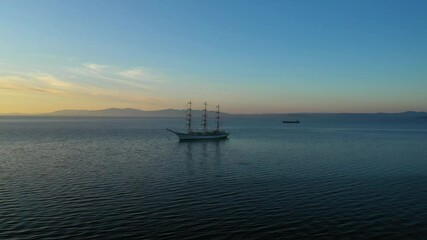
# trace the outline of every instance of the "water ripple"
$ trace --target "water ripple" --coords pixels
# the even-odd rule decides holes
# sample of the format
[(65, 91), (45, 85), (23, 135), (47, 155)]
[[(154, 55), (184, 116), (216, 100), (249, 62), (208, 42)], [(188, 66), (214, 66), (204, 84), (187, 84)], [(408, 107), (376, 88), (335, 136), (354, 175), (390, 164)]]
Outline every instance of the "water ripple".
[(269, 239), (335, 239), (423, 239), (427, 234), (427, 147), (426, 131), (382, 129), (371, 127), (365, 130), (345, 127), (318, 127), (287, 129), (260, 127), (231, 127), (232, 137), (229, 141), (212, 142), (179, 143), (152, 120), (110, 119), (98, 120), (83, 120), (44, 122), (2, 122), (0, 129), (0, 239)]

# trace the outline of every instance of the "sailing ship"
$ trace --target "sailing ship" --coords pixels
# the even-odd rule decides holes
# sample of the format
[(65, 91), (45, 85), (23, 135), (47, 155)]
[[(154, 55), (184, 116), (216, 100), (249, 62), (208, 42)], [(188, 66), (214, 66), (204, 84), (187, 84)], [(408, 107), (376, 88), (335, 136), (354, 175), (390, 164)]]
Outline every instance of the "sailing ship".
[(187, 124), (186, 123), (187, 131), (185, 132), (179, 132), (168, 129), (167, 130), (177, 135), (180, 140), (193, 140), (216, 139), (223, 139), (228, 137), (229, 133), (226, 132), (220, 129), (220, 106), (218, 105), (215, 107), (217, 108), (216, 115), (216, 130), (208, 130), (207, 121), (207, 102), (204, 103), (204, 109), (202, 115), (202, 121), (203, 131), (193, 131), (192, 126), (192, 104), (190, 100), (187, 105), (187, 112), (186, 116)]

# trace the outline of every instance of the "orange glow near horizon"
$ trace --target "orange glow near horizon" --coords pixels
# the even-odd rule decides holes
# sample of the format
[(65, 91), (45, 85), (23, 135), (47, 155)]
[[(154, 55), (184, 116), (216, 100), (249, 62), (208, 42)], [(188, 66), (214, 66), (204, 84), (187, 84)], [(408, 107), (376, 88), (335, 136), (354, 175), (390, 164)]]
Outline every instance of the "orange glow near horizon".
[[(175, 77), (175, 81), (168, 81), (164, 79), (156, 79), (156, 81), (145, 81), (146, 74), (141, 69), (131, 68), (125, 71), (108, 66), (96, 64), (84, 64), (83, 67), (74, 69), (70, 72), (62, 72), (55, 74), (35, 72), (25, 72), (18, 74), (0, 75), (0, 114), (20, 113), (27, 114), (39, 114), (62, 110), (97, 110), (111, 108), (131, 108), (143, 110), (184, 109), (187, 101), (191, 99), (195, 103), (194, 108), (201, 109), (205, 100), (213, 110), (216, 104), (220, 104), (222, 112), (249, 114), (276, 113), (325, 112), (335, 113), (392, 112), (415, 111), (425, 111), (424, 100), (423, 89), (410, 90), (411, 97), (403, 98), (395, 98), (393, 93), (386, 95), (374, 94), (375, 89), (367, 96), (366, 90), (353, 88), (353, 92), (345, 94), (340, 90), (333, 96), (323, 89), (308, 85), (305, 90), (300, 87), (295, 89), (281, 88), (266, 84), (257, 83), (252, 85), (226, 84), (215, 84), (207, 86), (205, 82), (191, 82), (192, 88), (188, 88)], [(66, 73), (72, 74), (67, 77), (57, 77)]]
[[(137, 102), (122, 101), (118, 101), (114, 99), (100, 98), (89, 96), (54, 95), (43, 93), (35, 93), (21, 92), (6, 90), (0, 90), (0, 97), (2, 100), (0, 103), (0, 114), (22, 113), (23, 114), (38, 114), (70, 109), (77, 110), (98, 110), (110, 108), (131, 108), (143, 110), (159, 110), (172, 108), (177, 109), (184, 109), (186, 99), (162, 102), (162, 105), (145, 104)], [(289, 113), (312, 112), (332, 112), (336, 113), (345, 112), (399, 112), (394, 109), (387, 109), (387, 105), (381, 106), (376, 106), (360, 108), (353, 108), (350, 110), (345, 105), (320, 103), (311, 108), (307, 105), (311, 103), (303, 103), (293, 102), (286, 106), (281, 106), (278, 104), (272, 104), (264, 103), (256, 105), (247, 104), (243, 105), (233, 102), (228, 102), (223, 100), (221, 111), (231, 113), (253, 114), (272, 113)], [(194, 109), (202, 108), (203, 99), (193, 99), (194, 105)], [(208, 108), (213, 106), (217, 103), (210, 103), (208, 100)]]

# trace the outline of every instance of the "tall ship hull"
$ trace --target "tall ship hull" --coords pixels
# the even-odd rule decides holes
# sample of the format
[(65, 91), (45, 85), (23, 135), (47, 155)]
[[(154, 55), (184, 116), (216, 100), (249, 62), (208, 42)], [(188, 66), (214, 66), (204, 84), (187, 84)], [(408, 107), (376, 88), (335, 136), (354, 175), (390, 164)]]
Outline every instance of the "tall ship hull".
[(207, 107), (206, 109), (207, 104), (205, 101), (204, 105), (204, 109), (202, 117), (203, 117), (202, 125), (203, 127), (203, 131), (192, 131), (192, 115), (191, 100), (187, 105), (187, 132), (182, 132), (174, 131), (170, 129), (167, 130), (177, 135), (180, 140), (198, 140), (221, 139), (225, 139), (230, 135), (227, 132), (220, 130), (220, 119), (219, 104), (217, 107), (216, 126), (216, 130), (208, 130), (207, 125)]
[(172, 130), (168, 129), (167, 130), (171, 132), (172, 132), (177, 135), (180, 140), (199, 140), (218, 139), (224, 139), (228, 137), (229, 133), (223, 132), (214, 132), (216, 131), (210, 132), (196, 132), (186, 133), (176, 132)]

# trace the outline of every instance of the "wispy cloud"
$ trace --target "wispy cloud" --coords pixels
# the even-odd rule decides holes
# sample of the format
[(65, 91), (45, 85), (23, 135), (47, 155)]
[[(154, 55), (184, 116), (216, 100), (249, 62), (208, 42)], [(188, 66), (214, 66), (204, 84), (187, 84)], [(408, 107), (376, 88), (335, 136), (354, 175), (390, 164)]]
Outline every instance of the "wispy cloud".
[(162, 74), (146, 68), (138, 67), (135, 67), (121, 71), (118, 72), (117, 75), (122, 77), (128, 79), (139, 82), (150, 83), (150, 84), (159, 83), (165, 83), (167, 82), (164, 78)]
[[(129, 67), (121, 68), (106, 64), (88, 63), (82, 63), (70, 67), (44, 68), (43, 70), (6, 63), (7, 65), (0, 65), (0, 98), (5, 95), (11, 100), (3, 107), (3, 111), (9, 107), (9, 111), (23, 111), (27, 112), (38, 111), (45, 111), (66, 108), (78, 108), (82, 109), (94, 107), (109, 107), (114, 106), (143, 108), (146, 109), (156, 109), (164, 106), (169, 98), (163, 94), (162, 83), (160, 79), (161, 74), (154, 71), (150, 71), (142, 67)], [(37, 102), (32, 100), (37, 98)]]
[(135, 91), (128, 91), (105, 88), (84, 84), (79, 84), (61, 79), (51, 74), (38, 72), (36, 73), (24, 73), (20, 75), (8, 75), (0, 76), (0, 90), (3, 90), (29, 94), (40, 94), (56, 96), (81, 97), (88, 97), (96, 100), (104, 100), (124, 102), (131, 102), (145, 104), (151, 104), (161, 102), (163, 102), (163, 99), (155, 97), (149, 97)]
[(60, 80), (52, 75), (44, 73), (37, 73), (29, 76), (31, 77), (43, 84), (43, 85), (58, 89), (67, 90), (73, 89), (78, 87), (77, 85), (72, 83)]
[(49, 74), (43, 73), (27, 73), (29, 74), (0, 76), (0, 89), (11, 90), (23, 92), (34, 92), (56, 94), (66, 93), (75, 88), (73, 84), (62, 81), (56, 78)]
[(140, 68), (132, 68), (118, 73), (118, 75), (131, 79), (140, 80), (144, 80), (147, 76), (147, 74)]
[(104, 82), (110, 82), (120, 86), (118, 87), (126, 87), (137, 88), (143, 90), (152, 90), (152, 85), (155, 81), (152, 80), (159, 76), (155, 75), (151, 72), (145, 71), (141, 68), (130, 68), (126, 70), (111, 66), (93, 63), (86, 63), (79, 67), (71, 67), (66, 68), (66, 72), (88, 79), (93, 79), (104, 80)]
[(110, 67), (106, 65), (102, 65), (93, 63), (87, 63), (82, 65), (84, 66), (84, 67), (89, 70), (97, 73), (100, 73), (108, 69)]

